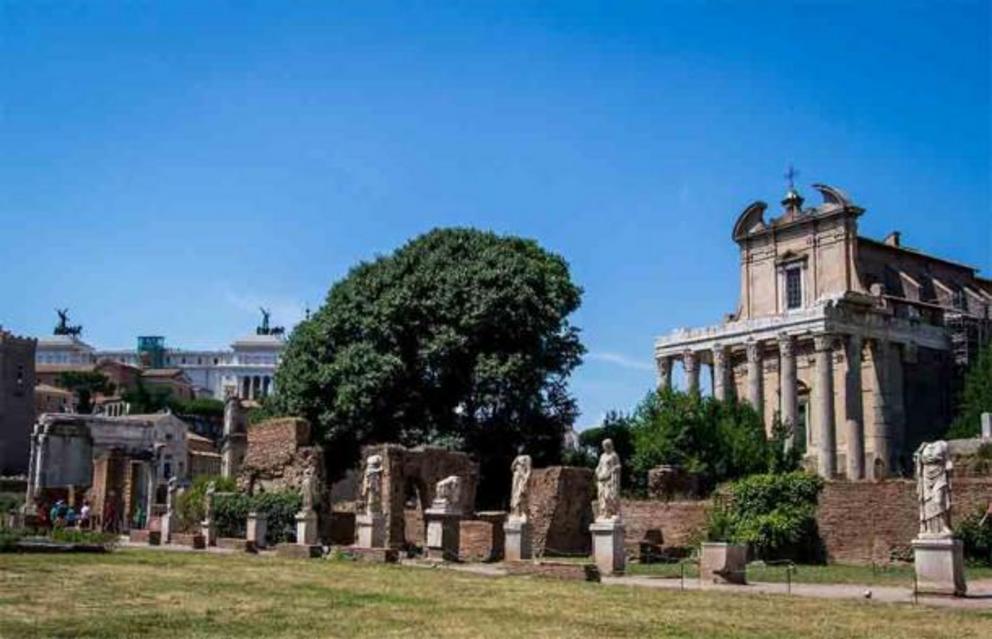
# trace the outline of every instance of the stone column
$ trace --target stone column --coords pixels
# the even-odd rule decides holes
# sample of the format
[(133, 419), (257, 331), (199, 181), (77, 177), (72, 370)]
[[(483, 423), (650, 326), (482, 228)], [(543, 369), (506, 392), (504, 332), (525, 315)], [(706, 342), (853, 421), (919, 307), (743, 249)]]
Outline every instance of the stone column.
[(699, 363), (696, 354), (692, 351), (687, 350), (683, 355), (683, 364), (685, 371), (687, 382), (687, 391), (691, 394), (699, 394)]
[(146, 494), (145, 517), (144, 528), (148, 529), (150, 525), (152, 513), (155, 502), (155, 496), (157, 480), (157, 467), (156, 458), (146, 463)]
[(763, 371), (761, 355), (761, 346), (759, 342), (753, 340), (748, 342), (746, 346), (747, 362), (748, 386), (748, 401), (761, 417), (763, 414)]
[(847, 480), (860, 480), (865, 478), (864, 428), (861, 379), (862, 367), (862, 351), (863, 343), (861, 335), (849, 335), (846, 344), (846, 354), (847, 368), (845, 378), (845, 430), (847, 454), (846, 467)]
[(660, 356), (656, 358), (656, 363), (658, 371), (658, 384), (660, 389), (671, 389), (672, 359), (667, 356)]
[(716, 345), (713, 349), (712, 355), (713, 359), (713, 394), (716, 399), (722, 401), (728, 399), (728, 390), (730, 386), (729, 379), (729, 373), (730, 369), (729, 364), (730, 355), (727, 347), (720, 345)]
[(780, 409), (781, 421), (790, 433), (786, 441), (786, 445), (789, 449), (796, 444), (794, 440), (798, 418), (797, 381), (795, 351), (795, 340), (793, 336), (783, 333), (778, 339), (780, 358)]
[(815, 349), (816, 353), (815, 366), (814, 405), (814, 415), (818, 430), (818, 474), (825, 478), (832, 478), (836, 471), (836, 455), (835, 418), (833, 384), (832, 350), (835, 338), (831, 335), (824, 334), (815, 336)]

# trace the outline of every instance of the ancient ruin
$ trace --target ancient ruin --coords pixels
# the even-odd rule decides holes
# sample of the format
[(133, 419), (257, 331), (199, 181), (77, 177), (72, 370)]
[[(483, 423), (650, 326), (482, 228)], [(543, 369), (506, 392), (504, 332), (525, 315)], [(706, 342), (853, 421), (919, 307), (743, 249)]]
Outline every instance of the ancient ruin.
[(912, 543), (918, 587), (922, 592), (963, 596), (967, 590), (964, 574), (963, 542), (954, 538), (951, 526), (951, 495), (950, 472), (953, 466), (947, 441), (923, 443), (914, 455), (919, 505), (919, 535)]

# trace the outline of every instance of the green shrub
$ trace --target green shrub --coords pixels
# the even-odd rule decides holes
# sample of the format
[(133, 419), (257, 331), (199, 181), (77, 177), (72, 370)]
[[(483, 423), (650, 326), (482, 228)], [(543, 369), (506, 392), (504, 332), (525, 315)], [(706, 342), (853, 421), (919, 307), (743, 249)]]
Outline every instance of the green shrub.
[(235, 479), (230, 478), (201, 476), (194, 479), (192, 486), (185, 491), (177, 498), (176, 509), (180, 531), (197, 531), (205, 515), (204, 504), (204, 499), (208, 484), (213, 480), (216, 492), (234, 492), (237, 488)]
[(717, 503), (708, 523), (715, 529), (707, 532), (707, 536), (724, 537), (734, 542), (748, 544), (754, 554), (761, 559), (774, 559), (787, 558), (802, 561), (821, 561), (823, 557), (822, 543), (818, 533), (815, 514), (818, 497), (823, 485), (822, 478), (802, 472), (793, 472), (785, 474), (763, 474), (746, 477), (729, 485), (726, 505)]
[(966, 517), (955, 526), (955, 535), (963, 541), (965, 558), (971, 563), (992, 566), (992, 514), (981, 524), (986, 511), (980, 508), (973, 513)]
[(302, 506), (301, 496), (295, 491), (263, 493), (252, 496), (239, 493), (218, 495), (215, 501), (215, 515), (219, 537), (244, 537), (246, 533), (246, 525), (248, 514), (253, 510), (267, 517), (267, 538), (270, 543), (277, 543), (289, 540), (295, 529), (295, 516)]
[(56, 528), (51, 531), (50, 536), (53, 541), (61, 543), (92, 544), (108, 545), (116, 542), (117, 538), (116, 534), (98, 531), (80, 530), (73, 528)]
[(15, 548), (16, 543), (22, 539), (26, 534), (24, 530), (3, 529), (0, 532), (0, 553), (7, 552), (13, 552)]
[(18, 510), (23, 503), (23, 494), (17, 493), (0, 493), (0, 513), (12, 512)]

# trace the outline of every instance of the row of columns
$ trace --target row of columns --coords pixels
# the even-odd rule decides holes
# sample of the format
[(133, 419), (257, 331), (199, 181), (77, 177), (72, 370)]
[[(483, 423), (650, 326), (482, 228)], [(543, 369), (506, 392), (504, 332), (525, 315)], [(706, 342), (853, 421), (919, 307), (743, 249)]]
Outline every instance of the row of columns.
[[(830, 333), (813, 336), (814, 356), (813, 385), (811, 403), (813, 422), (817, 429), (817, 473), (828, 478), (836, 475), (836, 410), (834, 396), (833, 353), (841, 338)], [(850, 479), (865, 479), (865, 435), (862, 399), (862, 351), (864, 344), (861, 335), (845, 335), (842, 340), (848, 364), (844, 382), (845, 390), (844, 423), (846, 446), (846, 476)], [(782, 334), (776, 338), (780, 361), (779, 413), (782, 423), (794, 429), (799, 417), (796, 339), (794, 335)], [(763, 342), (751, 339), (745, 345), (747, 377), (747, 401), (763, 416), (764, 401)], [(714, 398), (724, 400), (730, 396), (733, 388), (731, 350), (728, 345), (716, 345), (711, 351)], [(700, 361), (703, 353), (687, 350), (681, 354), (688, 392), (698, 394)], [(887, 428), (894, 422), (883, 387), (901, 383), (901, 379), (890, 380), (886, 385), (879, 379), (875, 402), (875, 421)], [(876, 341), (876, 368), (893, 378), (902, 369), (890, 361), (889, 352), (894, 346), (883, 341)], [(659, 384), (671, 388), (672, 363), (676, 357), (659, 357), (658, 362)], [(891, 454), (891, 435), (885, 432), (875, 440), (875, 455), (888, 464)]]
[(242, 399), (260, 399), (269, 395), (271, 391), (272, 381), (271, 377), (267, 375), (255, 375), (253, 376), (239, 376), (238, 381), (239, 397)]

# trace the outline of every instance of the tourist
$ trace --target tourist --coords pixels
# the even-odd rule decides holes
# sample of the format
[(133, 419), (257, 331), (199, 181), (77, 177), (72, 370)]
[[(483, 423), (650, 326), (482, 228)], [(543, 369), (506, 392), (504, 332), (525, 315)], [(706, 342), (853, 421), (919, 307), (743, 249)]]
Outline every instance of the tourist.
[(91, 508), (90, 504), (88, 500), (84, 500), (83, 505), (80, 511), (79, 522), (79, 527), (88, 529), (90, 526)]

